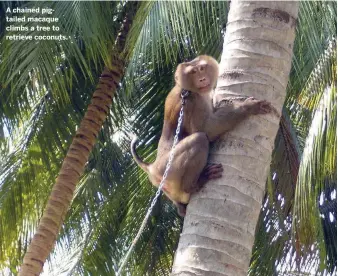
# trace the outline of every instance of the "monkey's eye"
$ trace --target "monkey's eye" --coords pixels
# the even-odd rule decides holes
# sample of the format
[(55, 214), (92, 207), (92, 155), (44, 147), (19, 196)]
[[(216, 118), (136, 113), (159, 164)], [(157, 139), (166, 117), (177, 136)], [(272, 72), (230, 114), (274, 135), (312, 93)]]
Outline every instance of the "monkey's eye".
[(200, 69), (200, 71), (204, 71), (205, 67), (203, 65)]
[(193, 74), (194, 74), (198, 71), (196, 69), (192, 69), (191, 72)]

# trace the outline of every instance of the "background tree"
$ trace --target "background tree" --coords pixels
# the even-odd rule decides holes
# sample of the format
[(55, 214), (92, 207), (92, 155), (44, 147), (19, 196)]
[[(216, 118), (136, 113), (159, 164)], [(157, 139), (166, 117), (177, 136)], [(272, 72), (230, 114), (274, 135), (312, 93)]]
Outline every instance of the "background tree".
[[(126, 37), (131, 26), (132, 21), (137, 11), (138, 6), (137, 2), (128, 2), (122, 11), (124, 18), (121, 28), (111, 51), (111, 59), (104, 68), (92, 97), (91, 101), (68, 150), (48, 200), (46, 206), (35, 233), (28, 247), (23, 259), (23, 263), (19, 271), (19, 275), (39, 275), (42, 271), (44, 263), (49, 255), (54, 245), (66, 214), (69, 208), (74, 192), (77, 183), (84, 170), (84, 168), (103, 123), (107, 116), (114, 95), (122, 78), (125, 66), (125, 59), (122, 54), (125, 46)], [(4, 41), (4, 51), (8, 51), (12, 44)], [(26, 25), (28, 30), (30, 30), (31, 25), (28, 21)], [(11, 8), (6, 8), (6, 14), (10, 13)], [(6, 62), (9, 65), (10, 60)]]
[[(208, 2), (159, 2), (145, 3), (136, 20), (139, 29), (132, 31), (128, 45), (130, 62), (112, 109), (86, 166), (85, 173), (75, 191), (75, 195), (49, 266), (44, 268), (48, 275), (58, 275), (62, 272), (86, 274), (114, 275), (120, 260), (137, 231), (154, 191), (145, 176), (132, 162), (129, 152), (130, 132), (134, 131), (141, 137), (142, 145), (137, 150), (150, 162), (155, 156), (156, 145), (161, 129), (164, 99), (173, 84), (173, 71), (178, 63), (202, 53), (220, 57), (223, 29), (227, 21), (227, 3), (222, 1)], [(6, 144), (11, 144), (10, 153), (0, 157), (3, 165), (0, 170), (0, 269), (10, 269), (15, 274), (28, 242), (40, 217), (50, 190), (76, 129), (88, 104), (104, 63), (109, 61), (111, 47), (122, 21), (121, 6), (114, 2), (52, 2), (55, 12), (68, 18), (62, 25), (64, 33), (74, 35), (75, 43), (68, 41), (61, 43), (45, 42), (36, 47), (16, 42), (9, 52), (0, 50), (0, 117), (6, 129)], [(303, 187), (295, 181), (305, 142), (318, 102), (313, 98), (320, 98), (327, 87), (335, 88), (335, 72), (336, 5), (332, 2), (305, 2), (301, 1), (293, 61), (284, 112), (285, 118), (277, 135), (268, 181), (268, 191), (265, 196), (259, 221), (250, 269), (251, 275), (272, 275), (290, 270), (317, 271), (335, 271), (336, 265), (335, 246), (336, 209), (332, 207), (336, 198), (335, 158), (334, 153), (320, 156), (329, 161), (330, 167), (322, 167), (316, 172), (326, 177), (325, 187), (312, 182), (313, 188), (309, 194), (314, 200), (317, 217), (324, 214), (326, 218), (314, 221), (315, 230), (326, 239), (317, 234), (313, 247), (299, 243), (302, 265), (295, 266), (295, 245), (291, 235), (294, 201), (303, 202), (303, 197), (294, 198), (294, 186)], [(157, 205), (152, 217), (126, 268), (133, 275), (167, 275), (170, 271), (182, 223), (171, 204), (163, 197)], [(336, 99), (333, 95), (326, 110), (331, 122), (324, 129), (315, 124), (325, 139), (322, 149), (327, 151), (334, 150), (335, 140), (335, 110)], [(4, 5), (22, 5), (22, 2), (1, 2), (0, 28), (1, 46), (4, 39)], [(42, 73), (32, 81), (30, 77), (36, 67)], [(16, 59), (18, 65), (10, 67), (6, 61)], [(299, 177), (298, 183), (308, 183)], [(305, 233), (298, 229), (300, 237)], [(306, 210), (302, 217), (307, 218)], [(315, 198), (319, 193), (321, 200)]]

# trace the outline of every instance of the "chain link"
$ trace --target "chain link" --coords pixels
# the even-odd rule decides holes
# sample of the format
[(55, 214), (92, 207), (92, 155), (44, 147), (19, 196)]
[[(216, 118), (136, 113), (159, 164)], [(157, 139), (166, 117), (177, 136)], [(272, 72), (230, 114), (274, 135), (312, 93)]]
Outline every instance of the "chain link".
[(180, 130), (183, 120), (183, 108), (185, 104), (185, 100), (188, 96), (189, 95), (189, 91), (185, 90), (183, 90), (181, 94), (181, 108), (179, 114), (178, 122), (176, 130), (172, 147), (170, 152), (169, 157), (162, 179), (160, 183), (157, 191), (154, 197), (148, 210), (137, 234), (133, 240), (128, 250), (127, 254), (126, 254), (116, 275), (116, 276), (120, 276), (127, 261), (133, 249), (141, 235), (144, 229), (152, 211), (152, 210), (156, 203), (158, 198), (160, 195), (166, 179), (174, 157), (174, 151), (176, 146), (178, 142)]

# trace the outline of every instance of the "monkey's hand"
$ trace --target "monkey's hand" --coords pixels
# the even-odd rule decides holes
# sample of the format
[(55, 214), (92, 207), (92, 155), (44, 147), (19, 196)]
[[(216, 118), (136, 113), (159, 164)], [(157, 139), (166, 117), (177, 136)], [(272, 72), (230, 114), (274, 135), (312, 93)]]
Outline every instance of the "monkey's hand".
[(204, 185), (208, 180), (213, 179), (221, 178), (223, 170), (222, 164), (208, 164), (203, 170), (199, 177), (199, 178), (196, 184), (192, 185), (188, 190), (189, 191), (185, 190), (185, 192), (190, 193), (198, 192)]
[(246, 108), (250, 114), (255, 115), (262, 114), (273, 113), (277, 116), (279, 116), (277, 111), (276, 110), (268, 101), (264, 100), (258, 100), (252, 97), (248, 97), (243, 103), (244, 108)]

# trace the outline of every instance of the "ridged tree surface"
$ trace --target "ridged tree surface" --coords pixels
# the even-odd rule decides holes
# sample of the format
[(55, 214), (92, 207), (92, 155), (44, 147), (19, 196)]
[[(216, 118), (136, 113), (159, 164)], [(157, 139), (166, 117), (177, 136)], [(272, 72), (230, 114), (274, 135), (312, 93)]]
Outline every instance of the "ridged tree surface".
[[(255, 230), (259, 215), (276, 134), (279, 126), (280, 117), (273, 114), (252, 116), (234, 130), (218, 141), (211, 147), (210, 162), (222, 163), (224, 169), (223, 178), (211, 181), (197, 194), (193, 196), (188, 206), (187, 212), (172, 271), (172, 275), (199, 275), (218, 276), (223, 275), (234, 276), (247, 274), (255, 235)], [(219, 102), (223, 97), (249, 96), (270, 101), (280, 115), (286, 93), (286, 87), (291, 66), (292, 54), (298, 10), (298, 4), (295, 0), (291, 2), (279, 1), (231, 1), (222, 56), (220, 66), (220, 73), (215, 101)]]
[(129, 8), (120, 31), (116, 40), (115, 47), (113, 51), (111, 66), (106, 66), (101, 75), (97, 86), (90, 103), (67, 153), (47, 203), (46, 207), (35, 234), (25, 254), (19, 274), (23, 276), (38, 275), (42, 272), (45, 261), (53, 248), (64, 219), (73, 197), (74, 191), (80, 177), (84, 171), (85, 166), (102, 125), (108, 115), (110, 107), (112, 103), (112, 99), (124, 74), (125, 62), (121, 54), (124, 50), (126, 37), (130, 28), (133, 18), (137, 10), (138, 2), (132, 2), (127, 4)]

